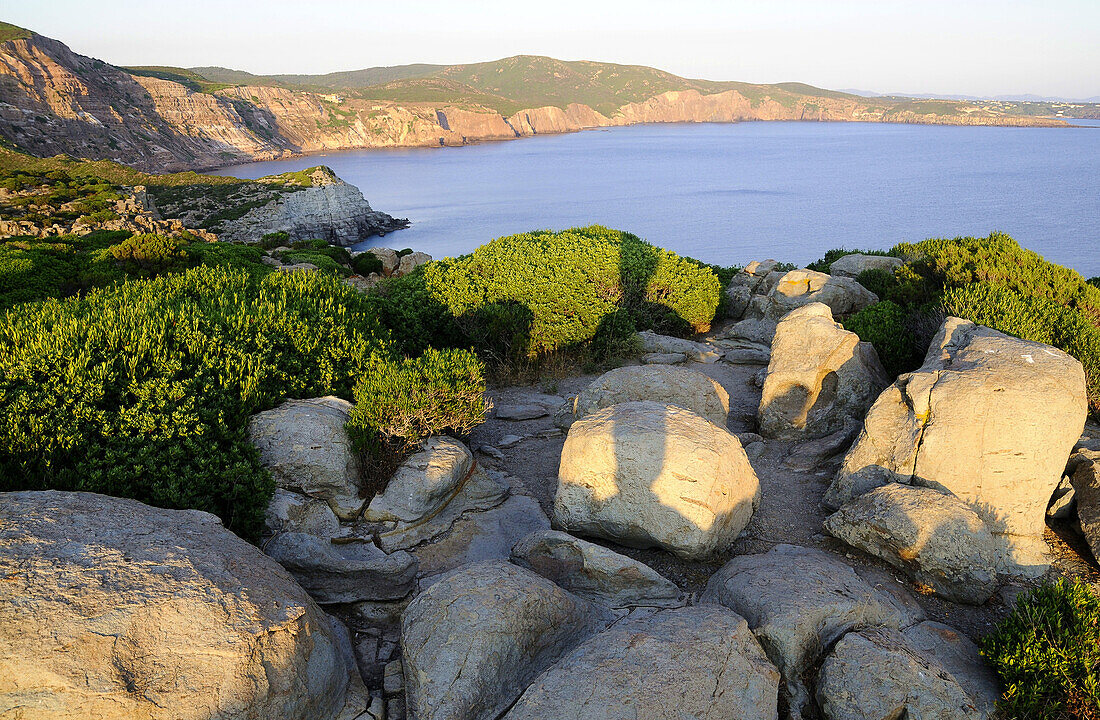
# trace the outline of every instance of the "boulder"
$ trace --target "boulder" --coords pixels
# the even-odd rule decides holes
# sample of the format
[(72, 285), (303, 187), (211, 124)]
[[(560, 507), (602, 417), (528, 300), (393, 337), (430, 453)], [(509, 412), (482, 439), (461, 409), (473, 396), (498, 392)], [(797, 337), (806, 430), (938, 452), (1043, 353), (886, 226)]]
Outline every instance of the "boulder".
[(383, 492), (373, 498), (363, 514), (365, 520), (373, 522), (395, 522), (416, 523), (437, 512), (452, 498), (469, 476), (473, 466), (473, 456), (463, 443), (450, 437), (438, 436), (429, 438), (422, 442), (418, 450), (404, 461), (392, 475)]
[(759, 427), (764, 436), (789, 440), (820, 438), (848, 428), (854, 436), (876, 397), (890, 382), (873, 346), (835, 322), (829, 307), (821, 303), (812, 303), (791, 311), (777, 324), (758, 413)]
[(934, 489), (890, 483), (856, 498), (825, 520), (824, 528), (832, 535), (904, 571), (919, 587), (956, 602), (982, 604), (997, 591), (997, 546), (992, 535), (980, 517), (969, 507), (957, 498)]
[(985, 717), (993, 714), (1001, 693), (997, 676), (982, 656), (977, 645), (952, 627), (933, 621), (924, 621), (903, 630), (903, 634), (908, 645), (922, 656), (937, 663), (954, 678), (967, 694), (979, 712)]
[(432, 257), (426, 253), (420, 252), (415, 252), (400, 257), (398, 265), (393, 275), (400, 276), (407, 275), (420, 266), (432, 261)]
[(339, 520), (326, 502), (277, 487), (265, 513), (265, 524), (267, 532), (273, 534), (283, 532), (300, 532), (327, 538), (335, 537), (340, 531)]
[(303, 533), (280, 533), (265, 544), (264, 551), (290, 572), (301, 585), (307, 591), (320, 603), (351, 603), (367, 600), (396, 600), (411, 592), (417, 569), (415, 560), (406, 551), (387, 555), (371, 542), (333, 543), (326, 539)]
[(748, 523), (761, 494), (759, 482), (737, 437), (689, 410), (650, 401), (622, 403), (593, 413), (572, 424), (562, 451), (554, 510), (556, 525), (562, 529), (610, 539), (628, 546), (659, 546), (687, 559), (703, 558), (726, 549)]
[(742, 318), (753, 296), (760, 293), (766, 278), (778, 264), (775, 260), (753, 261), (741, 271), (736, 274), (731, 280), (725, 291), (727, 298), (727, 316), (738, 320)]
[(876, 487), (893, 482), (931, 487), (952, 493), (972, 507), (992, 531), (999, 547), (998, 572), (1031, 577), (1043, 573), (1048, 564), (1043, 534), (1046, 507), (1082, 429), (1087, 411), (1084, 373), (1080, 363), (1062, 351), (1043, 344), (1018, 339), (958, 318), (948, 318), (935, 336), (921, 369), (902, 376), (881, 394), (869, 412), (859, 436), (825, 496), (826, 505), (835, 508)]
[(374, 247), (366, 251), (375, 255), (381, 261), (383, 268), (383, 275), (388, 276), (392, 275), (399, 265), (400, 261), (396, 251), (390, 248)]
[(646, 353), (641, 356), (641, 363), (648, 365), (676, 365), (685, 362), (687, 359), (683, 353)]
[(726, 334), (731, 337), (740, 337), (760, 343), (770, 343), (779, 320), (792, 310), (815, 302), (827, 305), (835, 317), (846, 317), (878, 301), (878, 297), (851, 278), (831, 276), (827, 274), (801, 269), (785, 273), (765, 295), (755, 295), (750, 302), (742, 320), (734, 325)]
[(661, 335), (648, 331), (637, 332), (642, 352), (646, 354), (681, 354), (688, 360), (707, 364), (716, 362), (722, 355), (721, 350), (713, 345), (674, 337)]
[(0, 493), (0, 647), (0, 715), (13, 718), (186, 719), (263, 717), (311, 720), (335, 718), (343, 708), (355, 666), (346, 629), (325, 614), (282, 567), (222, 526), (217, 518), (204, 512), (157, 509), (135, 501), (87, 493), (47, 491)]
[(826, 720), (883, 720), (902, 717), (926, 720), (986, 720), (991, 708), (980, 709), (981, 699), (975, 700), (947, 669), (933, 658), (925, 656), (913, 648), (902, 633), (889, 628), (874, 628), (849, 633), (841, 639), (823, 663), (817, 679), (817, 697)]
[(801, 674), (812, 665), (825, 648), (846, 632), (856, 628), (883, 626), (897, 628), (908, 623), (908, 613), (887, 593), (876, 590), (836, 557), (820, 550), (788, 545), (777, 545), (766, 553), (736, 556), (711, 577), (701, 598), (701, 602), (722, 604), (743, 616), (785, 679), (785, 691), (793, 712), (797, 713), (808, 700), (808, 695), (801, 682)]
[(290, 400), (273, 409), (256, 414), (249, 420), (249, 437), (259, 451), (261, 462), (271, 473), (278, 487), (299, 492), (326, 501), (339, 518), (350, 521), (360, 512), (364, 501), (359, 496), (360, 467), (345, 429), (352, 405), (336, 396), (302, 400)]
[(661, 611), (648, 617), (625, 621), (590, 639), (536, 679), (503, 720), (615, 720), (703, 718), (718, 720), (775, 720), (779, 675), (746, 625), (745, 620), (729, 610), (712, 604)]
[(892, 275), (896, 269), (904, 265), (904, 261), (898, 257), (852, 253), (837, 259), (830, 265), (830, 275), (841, 277), (856, 278), (863, 272), (869, 270), (882, 270)]
[(575, 419), (579, 419), (598, 410), (624, 402), (648, 400), (677, 406), (691, 411), (706, 418), (720, 427), (725, 427), (729, 410), (729, 395), (721, 385), (702, 373), (682, 368), (654, 365), (619, 367), (606, 373), (593, 382), (577, 396), (574, 406)]
[(497, 717), (519, 697), (530, 681), (562, 655), (611, 622), (608, 612), (562, 589), (538, 575), (504, 561), (490, 561), (469, 565), (443, 578), (414, 599), (402, 615), (402, 642), (408, 710), (417, 720), (486, 720)]
[(552, 581), (561, 587), (583, 598), (618, 608), (637, 606), (656, 607), (676, 607), (684, 604), (684, 597), (677, 586), (647, 565), (603, 547), (555, 530), (540, 530), (525, 536), (512, 550), (511, 561), (527, 568)]
[(1091, 549), (1095, 559), (1100, 559), (1100, 453), (1086, 450), (1075, 454), (1078, 459), (1072, 478), (1073, 496), (1076, 502), (1077, 514), (1082, 531)]

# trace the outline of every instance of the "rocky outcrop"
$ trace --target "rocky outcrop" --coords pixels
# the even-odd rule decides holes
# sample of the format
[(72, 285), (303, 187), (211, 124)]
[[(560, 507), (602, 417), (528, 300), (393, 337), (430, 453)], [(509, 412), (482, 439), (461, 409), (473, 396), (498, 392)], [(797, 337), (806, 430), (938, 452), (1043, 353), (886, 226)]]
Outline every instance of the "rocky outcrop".
[(290, 400), (271, 410), (256, 414), (250, 420), (248, 430), (253, 445), (259, 450), (261, 462), (271, 473), (279, 487), (326, 501), (339, 518), (349, 520), (357, 516), (365, 501), (359, 495), (360, 470), (357, 457), (345, 430), (352, 404), (335, 396), (305, 400)]
[(779, 676), (742, 618), (721, 606), (703, 605), (694, 607), (661, 611), (651, 616), (624, 622), (590, 639), (536, 679), (505, 716), (503, 720), (635, 720), (639, 718), (698, 718), (702, 720), (774, 720)]
[(279, 565), (223, 527), (215, 516), (199, 511), (162, 510), (133, 501), (93, 494), (49, 491), (0, 494), (0, 613), (0, 715), (15, 717), (193, 719), (263, 717), (311, 720), (335, 718), (344, 705), (354, 664), (346, 629), (324, 613)]
[(583, 598), (615, 608), (638, 606), (653, 607), (674, 607), (684, 604), (684, 598), (677, 586), (645, 564), (593, 543), (573, 537), (560, 531), (545, 530), (532, 533), (516, 544), (512, 551), (511, 561), (543, 576), (565, 589)]
[(402, 617), (402, 642), (409, 713), (419, 720), (486, 720), (497, 717), (515, 701), (534, 678), (567, 651), (610, 623), (610, 614), (533, 573), (503, 561), (490, 561), (465, 567), (433, 585), (411, 602)]
[(660, 365), (643, 365), (618, 368), (607, 372), (584, 389), (574, 401), (574, 417), (579, 419), (598, 410), (625, 402), (648, 400), (677, 406), (701, 415), (720, 427), (725, 427), (729, 410), (729, 395), (721, 385), (700, 372)]
[(286, 490), (282, 488), (277, 488), (266, 510), (265, 517), (265, 526), (268, 533), (293, 532), (307, 533), (327, 539), (336, 536), (340, 530), (340, 521), (325, 501), (311, 498), (300, 493)]
[(827, 505), (835, 508), (868, 491), (891, 482), (924, 486), (951, 493), (969, 505), (993, 532), (999, 546), (998, 572), (1036, 576), (1047, 568), (1046, 545), (1042, 538), (1048, 501), (1061, 476), (1070, 452), (1081, 433), (1087, 412), (1085, 378), (1081, 364), (1066, 353), (1043, 344), (1016, 339), (958, 318), (948, 318), (937, 334), (919, 371), (902, 376), (881, 394), (869, 412), (859, 436), (824, 498)]
[(264, 545), (264, 552), (285, 567), (312, 597), (320, 603), (350, 603), (379, 600), (395, 600), (409, 595), (418, 569), (415, 560), (409, 553), (399, 551), (388, 555), (369, 541), (334, 543), (327, 539), (304, 533), (285, 532), (276, 535)]
[(790, 312), (778, 323), (772, 343), (770, 360), (758, 412), (760, 432), (765, 436), (789, 440), (820, 438), (837, 432), (856, 433), (868, 410), (878, 395), (890, 382), (873, 347), (835, 322), (828, 306), (820, 303), (811, 303)]
[(688, 559), (703, 558), (727, 548), (748, 523), (760, 497), (760, 484), (737, 437), (689, 410), (649, 401), (623, 403), (595, 412), (572, 424), (562, 451), (554, 510), (555, 521), (562, 529), (607, 538), (633, 547), (659, 546)]
[(778, 264), (775, 260), (770, 260), (763, 261), (752, 261), (733, 277), (725, 291), (727, 298), (727, 313), (729, 317), (738, 320), (742, 319), (753, 296), (766, 294), (784, 273), (774, 270)]
[(286, 232), (292, 240), (322, 239), (333, 245), (349, 246), (374, 235), (382, 235), (408, 226), (408, 221), (396, 219), (384, 213), (374, 211), (358, 189), (337, 177), (330, 168), (320, 166), (310, 175), (311, 185), (300, 190), (284, 194), (262, 206), (250, 210), (240, 218), (221, 225), (218, 237), (224, 241), (257, 242), (267, 233)]
[(858, 497), (825, 520), (824, 527), (830, 534), (903, 570), (923, 589), (958, 602), (982, 604), (997, 590), (998, 551), (993, 536), (980, 517), (959, 499), (934, 489), (890, 483)]

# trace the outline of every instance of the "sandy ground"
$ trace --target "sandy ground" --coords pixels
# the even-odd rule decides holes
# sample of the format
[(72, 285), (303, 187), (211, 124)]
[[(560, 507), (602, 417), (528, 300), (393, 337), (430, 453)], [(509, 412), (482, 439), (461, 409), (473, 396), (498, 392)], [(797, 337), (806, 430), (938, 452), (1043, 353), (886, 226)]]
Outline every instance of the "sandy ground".
[[(824, 534), (821, 523), (829, 513), (820, 502), (839, 464), (839, 457), (805, 473), (786, 468), (781, 465), (793, 446), (789, 443), (766, 440), (764, 454), (751, 462), (762, 484), (762, 500), (745, 532), (729, 551), (710, 562), (688, 562), (660, 549), (638, 550), (595, 538), (588, 538), (649, 565), (690, 593), (701, 593), (709, 577), (734, 555), (765, 552), (775, 544), (788, 543), (833, 551), (874, 584), (896, 593), (906, 588), (930, 619), (952, 625), (976, 640), (994, 629), (995, 624), (1010, 612), (1015, 596), (1027, 587), (1021, 584), (1008, 585), (983, 606), (967, 606), (920, 594), (902, 576), (887, 565)], [(535, 437), (537, 431), (554, 431), (552, 415), (520, 422), (493, 417), (473, 432), (469, 441), (475, 450), (486, 444), (500, 450), (503, 460), (478, 451), (477, 462), (512, 475), (515, 490), (534, 497), (550, 519), (564, 437)], [(752, 381), (761, 365), (737, 366), (721, 362), (710, 365), (691, 363), (688, 368), (707, 374), (728, 390), (731, 408), (728, 425), (731, 432), (753, 432), (760, 391)], [(1100, 573), (1085, 544), (1065, 528), (1056, 533), (1048, 529), (1047, 536), (1054, 559), (1052, 575), (1081, 575), (1100, 587)], [(545, 380), (530, 386), (492, 388), (489, 393), (496, 406), (517, 404), (533, 392), (568, 397), (577, 393), (598, 376), (589, 375)], [(525, 436), (524, 440), (506, 449), (498, 446), (506, 435)]]

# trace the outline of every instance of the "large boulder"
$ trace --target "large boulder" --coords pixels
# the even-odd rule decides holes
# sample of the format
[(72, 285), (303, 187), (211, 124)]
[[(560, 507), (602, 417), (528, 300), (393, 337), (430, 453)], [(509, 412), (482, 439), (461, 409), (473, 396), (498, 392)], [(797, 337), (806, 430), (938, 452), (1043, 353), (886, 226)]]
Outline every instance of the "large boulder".
[(1100, 451), (1082, 450), (1075, 453), (1076, 462), (1072, 477), (1073, 492), (1076, 503), (1076, 509), (1081, 529), (1092, 551), (1094, 558), (1100, 559)]
[(824, 527), (830, 534), (903, 570), (921, 588), (957, 602), (982, 604), (997, 591), (997, 545), (985, 523), (971, 508), (957, 498), (934, 489), (890, 483), (854, 499), (824, 521)]
[(821, 303), (811, 303), (790, 312), (778, 323), (772, 344), (770, 360), (758, 412), (760, 432), (766, 436), (789, 440), (820, 438), (846, 429), (854, 435), (877, 396), (890, 382), (874, 348), (835, 322), (829, 307)]
[[(889, 718), (919, 718), (923, 720), (985, 720), (992, 710), (984, 697), (973, 697), (951, 672), (933, 657), (921, 653), (910, 644), (903, 633), (887, 628), (874, 628), (849, 633), (842, 638), (825, 660), (818, 675), (816, 695), (826, 720), (885, 720)], [(973, 660), (980, 664), (981, 658), (975, 654)]]
[(373, 498), (363, 514), (364, 520), (378, 522), (382, 521), (416, 523), (437, 512), (451, 499), (470, 475), (474, 457), (463, 443), (450, 437), (438, 436), (426, 439), (415, 452), (402, 463), (392, 475), (383, 492)]
[(217, 518), (204, 512), (156, 509), (135, 501), (87, 493), (45, 492), (0, 493), (0, 644), (0, 716), (16, 718), (183, 719), (280, 718), (310, 720), (335, 718), (343, 707), (354, 663), (346, 630), (324, 613), (279, 565), (223, 527)]
[(729, 610), (712, 604), (662, 611), (648, 617), (623, 622), (590, 639), (535, 680), (503, 720), (615, 720), (703, 718), (718, 720), (775, 720), (779, 675), (746, 625), (745, 620)]
[(786, 272), (770, 289), (767, 294), (753, 296), (744, 314), (744, 319), (734, 325), (728, 332), (731, 336), (744, 338), (761, 343), (771, 343), (778, 321), (795, 308), (817, 302), (827, 305), (835, 317), (846, 317), (878, 301), (878, 297), (851, 278), (834, 276), (804, 269)]
[(764, 554), (736, 556), (710, 578), (700, 601), (721, 604), (743, 616), (786, 681), (785, 692), (793, 712), (798, 713), (809, 697), (801, 681), (802, 674), (833, 641), (853, 628), (884, 626), (896, 628), (908, 623), (908, 612), (893, 597), (874, 588), (836, 557), (819, 550), (788, 545), (777, 545)]
[(264, 545), (264, 551), (286, 568), (319, 603), (352, 603), (367, 600), (396, 600), (408, 595), (412, 589), (417, 570), (415, 558), (403, 551), (387, 555), (371, 542), (332, 543), (327, 539), (304, 533), (279, 533)]
[(529, 534), (514, 546), (511, 558), (514, 563), (530, 569), (583, 598), (618, 608), (642, 606), (651, 607), (674, 607), (684, 604), (684, 596), (676, 585), (645, 564), (593, 543), (576, 538), (560, 531), (542, 530)]
[(896, 269), (904, 265), (904, 261), (898, 257), (853, 253), (840, 257), (831, 264), (829, 270), (833, 276), (856, 278), (865, 271), (872, 270), (881, 270), (888, 273), (893, 274)]
[(729, 410), (729, 395), (719, 383), (700, 372), (661, 365), (642, 365), (617, 368), (606, 373), (593, 382), (578, 395), (574, 402), (574, 415), (577, 420), (598, 410), (625, 402), (647, 400), (674, 405), (691, 411), (706, 418), (720, 427), (725, 427)]
[(426, 253), (420, 252), (413, 252), (400, 257), (398, 265), (393, 274), (397, 276), (403, 276), (409, 274), (418, 267), (432, 261), (432, 257)]
[(1069, 452), (1080, 436), (1087, 412), (1085, 377), (1081, 364), (1064, 352), (1043, 344), (1018, 339), (958, 318), (948, 318), (937, 334), (919, 371), (902, 376), (882, 393), (869, 412), (859, 436), (825, 496), (826, 505), (835, 508), (872, 489), (893, 482), (933, 487), (953, 494), (970, 505), (987, 524), (1000, 545), (998, 571), (1029, 576), (1043, 573), (1048, 564), (1046, 543), (1042, 540), (1047, 504), (1063, 472)]
[(485, 720), (497, 717), (512, 704), (535, 677), (566, 652), (611, 622), (608, 612), (564, 590), (536, 574), (504, 561), (487, 561), (466, 566), (434, 584), (411, 602), (403, 614), (401, 639), (409, 714), (419, 720)]
[(287, 401), (273, 409), (256, 414), (250, 419), (248, 428), (250, 439), (259, 451), (262, 463), (271, 473), (278, 487), (299, 492), (326, 501), (341, 519), (352, 520), (359, 512), (365, 502), (359, 496), (360, 470), (357, 457), (345, 430), (352, 407), (347, 401), (333, 396), (312, 399)]
[(748, 523), (760, 497), (760, 484), (737, 437), (689, 410), (650, 401), (622, 403), (588, 415), (571, 426), (562, 451), (553, 515), (560, 529), (607, 538), (629, 546), (659, 546), (687, 559), (703, 558), (727, 548)]

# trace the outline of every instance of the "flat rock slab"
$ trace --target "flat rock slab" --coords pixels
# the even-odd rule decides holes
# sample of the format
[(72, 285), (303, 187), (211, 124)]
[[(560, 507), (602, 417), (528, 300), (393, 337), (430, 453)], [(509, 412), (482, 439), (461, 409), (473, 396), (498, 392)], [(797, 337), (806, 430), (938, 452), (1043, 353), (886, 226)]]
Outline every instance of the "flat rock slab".
[(693, 412), (706, 418), (720, 427), (726, 427), (730, 404), (729, 395), (721, 385), (702, 373), (684, 368), (655, 365), (619, 367), (603, 374), (580, 393), (575, 400), (574, 413), (576, 419), (582, 418), (598, 410), (626, 402), (647, 400), (680, 407)]
[(676, 585), (645, 564), (593, 543), (576, 538), (560, 531), (545, 530), (532, 533), (517, 543), (512, 552), (512, 561), (535, 572), (583, 598), (618, 608), (637, 606), (658, 607), (676, 607), (684, 604), (684, 596)]
[(760, 484), (739, 441), (725, 429), (683, 408), (647, 401), (622, 403), (593, 413), (573, 423), (563, 448), (554, 511), (556, 522), (564, 530), (602, 537), (630, 546), (646, 547), (659, 546), (689, 560), (707, 557), (728, 547), (748, 523), (760, 496)]
[(688, 717), (703, 720), (775, 720), (779, 675), (740, 616), (718, 605), (701, 606), (661, 611), (649, 617), (623, 622), (590, 639), (537, 678), (505, 716), (505, 720), (638, 720), (680, 720)]
[(817, 683), (817, 697), (826, 720), (882, 720), (905, 717), (926, 720), (984, 720), (988, 717), (990, 708), (983, 710), (951, 673), (932, 657), (925, 656), (913, 647), (901, 632), (884, 627), (850, 632), (842, 638), (822, 664)]
[(346, 630), (324, 613), (280, 565), (223, 527), (216, 517), (205, 512), (156, 509), (135, 501), (88, 493), (47, 491), (0, 493), (0, 627), (0, 715), (5, 717), (181, 720), (251, 717), (321, 720), (335, 719), (345, 703), (355, 662)]
[(824, 528), (832, 535), (901, 569), (921, 588), (957, 602), (980, 604), (989, 599), (998, 589), (997, 574), (998, 550), (992, 535), (983, 520), (960, 499), (933, 489), (891, 483), (863, 495), (844, 506), (824, 521)]
[(352, 603), (365, 600), (395, 600), (406, 596), (412, 589), (417, 571), (416, 560), (407, 552), (399, 552), (388, 555), (372, 543), (367, 542), (333, 543), (326, 539), (303, 533), (280, 533), (265, 544), (264, 551), (290, 572), (295, 578), (319, 603)]
[(790, 702), (796, 710), (808, 699), (799, 677), (834, 640), (853, 628), (884, 626), (896, 628), (908, 623), (908, 618), (892, 597), (873, 588), (838, 558), (820, 550), (788, 545), (777, 545), (764, 554), (735, 556), (709, 580), (700, 601), (721, 604), (742, 615), (786, 680)]
[(419, 720), (486, 720), (497, 717), (519, 697), (531, 680), (569, 650), (604, 628), (612, 620), (608, 612), (562, 589), (537, 574), (504, 561), (489, 561), (470, 565), (451, 574), (427, 589), (408, 606), (402, 618), (402, 643), (409, 714)]
[(689, 361), (709, 364), (715, 362), (721, 358), (722, 354), (721, 350), (713, 345), (674, 337), (661, 335), (648, 331), (642, 331), (637, 334), (643, 353), (648, 354), (656, 353), (661, 354), (681, 354)]

